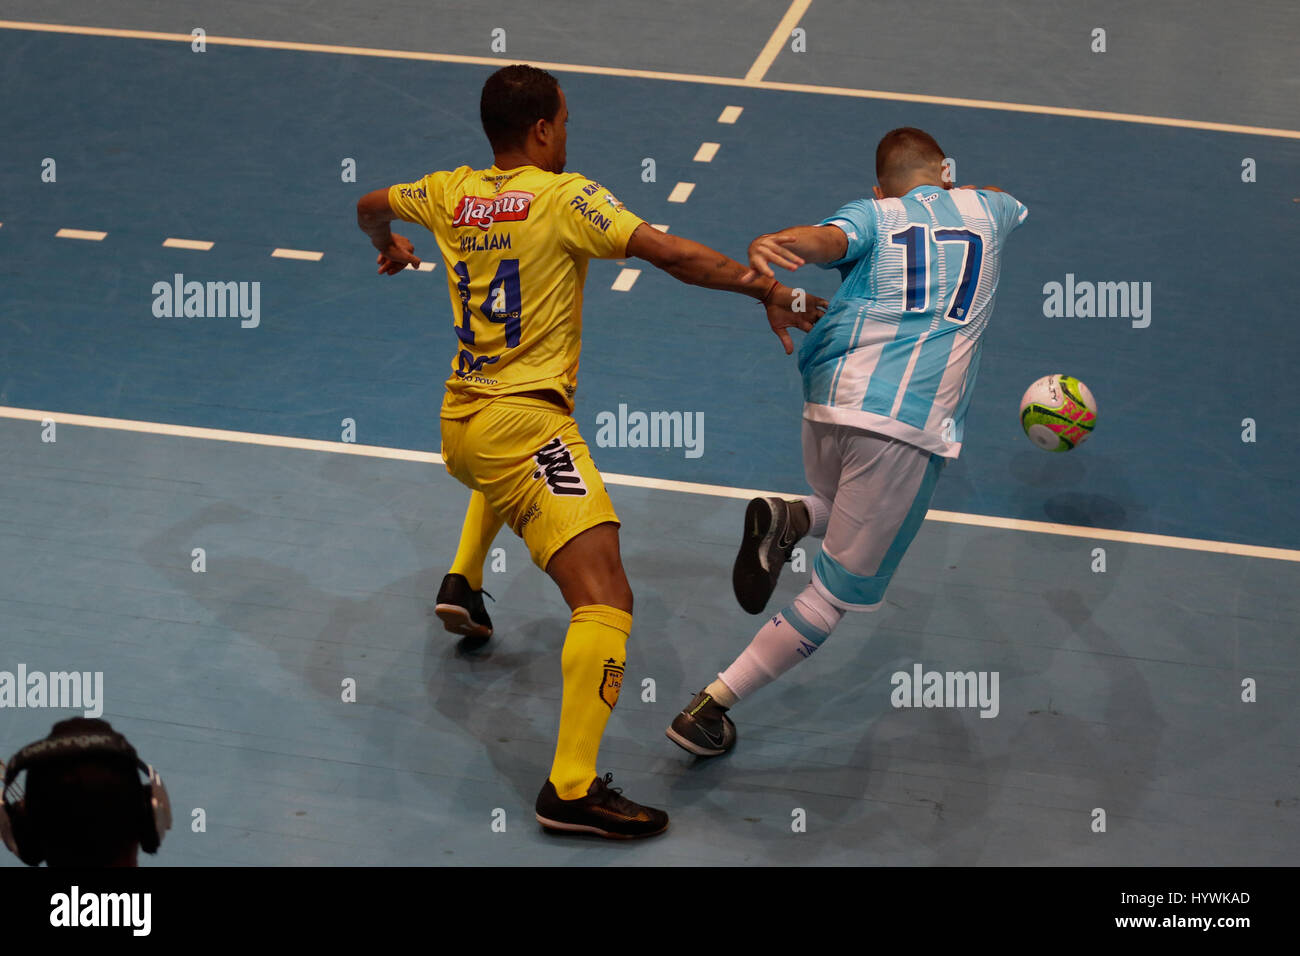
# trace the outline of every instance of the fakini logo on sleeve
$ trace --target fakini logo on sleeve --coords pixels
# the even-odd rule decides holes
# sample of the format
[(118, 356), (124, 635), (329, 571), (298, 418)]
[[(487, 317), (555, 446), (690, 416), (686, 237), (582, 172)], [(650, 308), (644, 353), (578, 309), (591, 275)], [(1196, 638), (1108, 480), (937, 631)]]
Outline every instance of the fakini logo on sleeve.
[(502, 193), (494, 197), (463, 196), (453, 212), (451, 227), (456, 228), (474, 226), (485, 232), (499, 222), (515, 222), (527, 219), (534, 193), (516, 190)]

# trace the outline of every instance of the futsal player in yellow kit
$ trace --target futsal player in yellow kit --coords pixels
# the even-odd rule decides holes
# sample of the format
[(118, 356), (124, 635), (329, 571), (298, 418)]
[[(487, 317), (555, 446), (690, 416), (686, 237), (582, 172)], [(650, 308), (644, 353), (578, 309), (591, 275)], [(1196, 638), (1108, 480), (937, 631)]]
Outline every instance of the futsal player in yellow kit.
[(493, 73), (483, 88), (479, 111), (496, 162), (489, 169), (458, 168), (369, 193), (358, 202), (358, 223), (379, 250), (379, 272), (391, 275), (418, 261), (410, 241), (389, 231), (393, 218), (418, 223), (433, 233), (447, 270), (457, 346), (441, 412), (442, 453), (447, 470), (472, 491), (458, 553), (438, 597), (438, 612), (451, 630), (483, 639), (492, 632), (482, 604), (482, 565), (503, 522), (524, 539), (534, 562), (556, 581), (573, 614), (562, 652), (563, 693), (554, 764), (537, 800), (536, 816), (545, 829), (621, 838), (649, 836), (667, 829), (667, 813), (629, 801), (595, 771), (604, 726), (619, 696), (632, 617), (632, 594), (620, 559), (617, 515), (572, 415), (580, 352), (583, 286), (589, 258), (641, 257), (687, 283), (746, 294), (763, 302), (772, 328), (790, 353), (789, 327), (807, 331), (826, 303), (808, 296), (808, 311), (794, 311), (794, 291), (766, 277), (740, 281), (748, 268), (698, 243), (661, 233), (627, 210), (605, 187), (579, 174), (565, 174), (567, 105), (554, 76), (530, 66), (510, 66)]

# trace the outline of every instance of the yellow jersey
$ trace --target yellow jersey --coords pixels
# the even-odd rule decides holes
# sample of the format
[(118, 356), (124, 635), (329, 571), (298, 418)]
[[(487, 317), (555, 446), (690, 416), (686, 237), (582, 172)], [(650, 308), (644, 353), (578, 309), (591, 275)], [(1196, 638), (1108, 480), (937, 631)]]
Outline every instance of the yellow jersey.
[(442, 416), (464, 418), (503, 395), (537, 391), (555, 393), (572, 414), (581, 343), (583, 288), (589, 258), (623, 258), (632, 232), (644, 221), (630, 212), (603, 186), (577, 173), (554, 174), (530, 165), (505, 170), (461, 168), (431, 173), (416, 182), (390, 186), (388, 205), (400, 219), (422, 225), (434, 235), (445, 264), (458, 348), (447, 383)]

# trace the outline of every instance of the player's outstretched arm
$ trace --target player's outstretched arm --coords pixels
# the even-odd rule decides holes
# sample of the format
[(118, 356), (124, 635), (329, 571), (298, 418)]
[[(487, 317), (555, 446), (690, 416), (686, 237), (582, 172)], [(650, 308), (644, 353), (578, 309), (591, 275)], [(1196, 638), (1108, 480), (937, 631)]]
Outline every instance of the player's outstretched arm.
[(701, 243), (663, 233), (644, 222), (636, 228), (628, 242), (627, 255), (645, 260), (680, 280), (689, 284), (747, 295), (763, 303), (773, 332), (780, 338), (787, 354), (792, 354), (793, 344), (786, 329), (793, 327), (810, 332), (814, 322), (824, 313), (828, 304), (825, 300), (784, 286), (774, 279), (756, 276), (739, 263)]
[(380, 254), (377, 259), (378, 273), (392, 275), (403, 270), (409, 264), (419, 267), (420, 259), (414, 255), (412, 243), (404, 237), (391, 232), (390, 223), (398, 218), (389, 205), (387, 189), (378, 189), (364, 195), (357, 203), (357, 219), (359, 228), (369, 236), (373, 244)]
[(627, 255), (647, 261), (685, 283), (746, 295), (761, 301), (772, 287), (772, 282), (757, 277), (741, 278), (747, 271), (741, 264), (701, 243), (664, 233), (644, 223), (637, 227), (628, 241)]
[(754, 276), (775, 277), (770, 266), (774, 263), (792, 271), (809, 262), (818, 263), (835, 262), (847, 253), (847, 237), (843, 230), (833, 225), (792, 227), (775, 233), (762, 235), (751, 241), (748, 252), (750, 270), (743, 274), (745, 278)]

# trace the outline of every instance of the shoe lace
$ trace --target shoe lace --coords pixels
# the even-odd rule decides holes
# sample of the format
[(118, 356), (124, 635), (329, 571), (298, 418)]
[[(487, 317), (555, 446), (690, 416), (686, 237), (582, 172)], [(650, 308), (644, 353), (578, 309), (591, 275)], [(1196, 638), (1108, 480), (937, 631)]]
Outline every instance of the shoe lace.
[(604, 776), (603, 780), (599, 780), (603, 788), (611, 795), (609, 802), (617, 812), (629, 815), (634, 815), (642, 809), (630, 800), (622, 795), (622, 787), (612, 787), (613, 774), (607, 772)]

